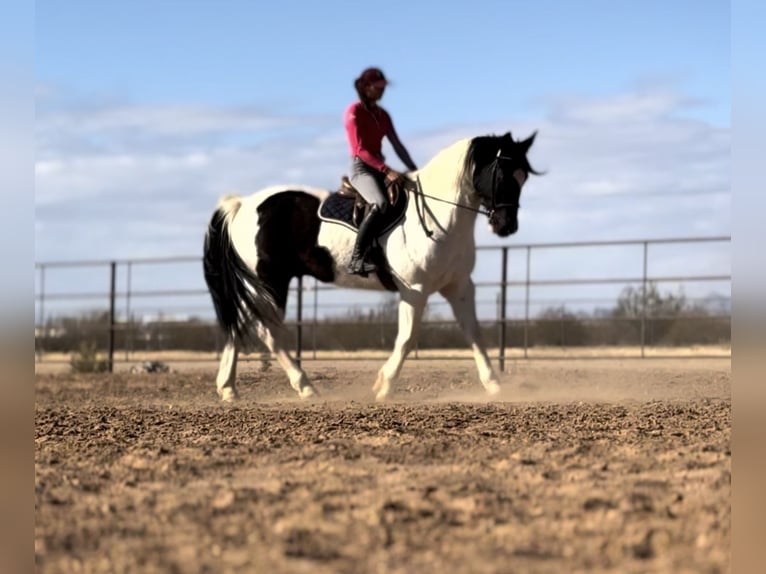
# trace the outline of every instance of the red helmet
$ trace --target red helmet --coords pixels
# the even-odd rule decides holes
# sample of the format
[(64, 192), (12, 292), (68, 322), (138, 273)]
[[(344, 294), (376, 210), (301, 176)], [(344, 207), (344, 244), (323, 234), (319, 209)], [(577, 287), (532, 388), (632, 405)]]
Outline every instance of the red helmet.
[(388, 82), (383, 72), (379, 68), (375, 67), (369, 67), (363, 71), (357, 79), (357, 85), (367, 85), (375, 83), (382, 82), (385, 86)]

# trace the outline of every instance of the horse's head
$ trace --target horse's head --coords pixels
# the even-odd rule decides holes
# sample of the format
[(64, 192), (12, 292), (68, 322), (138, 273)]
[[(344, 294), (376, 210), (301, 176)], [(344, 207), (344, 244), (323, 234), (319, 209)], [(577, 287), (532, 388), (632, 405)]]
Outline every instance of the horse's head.
[(515, 141), (509, 132), (502, 136), (483, 136), (472, 139), (469, 149), (467, 159), (473, 166), (472, 186), (479, 202), (489, 213), (489, 223), (494, 233), (501, 237), (506, 237), (515, 233), (518, 229), (518, 212), (522, 188), (530, 173), (541, 175), (530, 166), (527, 154), (535, 139), (537, 131), (523, 141)]

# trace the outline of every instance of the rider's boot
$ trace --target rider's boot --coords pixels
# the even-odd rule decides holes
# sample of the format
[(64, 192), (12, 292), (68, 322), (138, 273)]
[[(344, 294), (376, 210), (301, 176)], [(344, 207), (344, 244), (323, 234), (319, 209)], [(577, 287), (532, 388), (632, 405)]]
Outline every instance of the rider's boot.
[(375, 265), (366, 259), (373, 238), (377, 229), (381, 213), (378, 205), (372, 205), (367, 215), (360, 225), (350, 263), (349, 262), (348, 273), (365, 277), (371, 272), (375, 270)]

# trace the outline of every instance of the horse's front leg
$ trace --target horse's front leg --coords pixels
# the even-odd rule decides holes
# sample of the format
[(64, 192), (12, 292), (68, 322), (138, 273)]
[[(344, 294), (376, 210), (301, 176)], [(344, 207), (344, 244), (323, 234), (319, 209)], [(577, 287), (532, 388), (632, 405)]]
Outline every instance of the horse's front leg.
[(403, 295), (398, 308), (398, 331), (393, 351), (389, 358), (379, 371), (373, 389), (376, 394), (376, 400), (381, 401), (387, 399), (391, 384), (397, 380), (405, 359), (413, 347), (416, 340), (427, 298), (421, 291), (410, 291)]
[(491, 363), (482, 339), (476, 315), (475, 302), (475, 287), (473, 281), (469, 278), (467, 283), (451, 285), (439, 291), (449, 303), (467, 341), (472, 348), (480, 380), (486, 391), (491, 395), (497, 394), (500, 389), (497, 374)]

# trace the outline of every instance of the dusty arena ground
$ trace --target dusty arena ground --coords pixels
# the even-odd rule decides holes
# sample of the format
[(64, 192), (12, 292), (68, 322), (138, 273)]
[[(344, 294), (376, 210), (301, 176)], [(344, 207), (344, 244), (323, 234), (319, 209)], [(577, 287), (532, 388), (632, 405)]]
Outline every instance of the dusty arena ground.
[(216, 402), (213, 365), (166, 374), (77, 375), (38, 372), (36, 383), (36, 561), (40, 572), (344, 572), (729, 572), (731, 469), (731, 359), (687, 359), (510, 361), (502, 394), (490, 402), (481, 392), (471, 361), (408, 361), (390, 403), (375, 404), (370, 389), (379, 362), (305, 362), (323, 397), (311, 402), (298, 402), (278, 366), (262, 372), (257, 361), (244, 366), (239, 378), (242, 401), (233, 406)]

